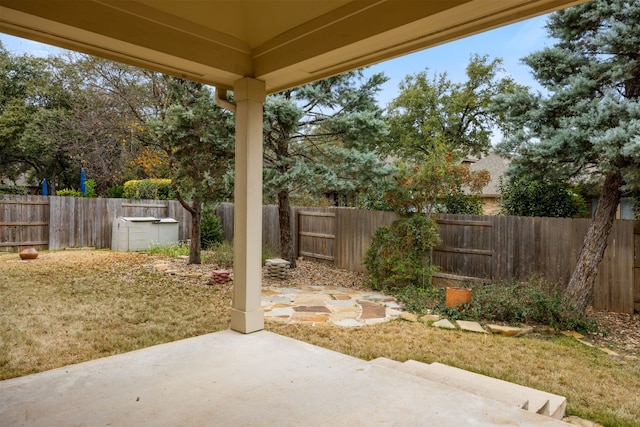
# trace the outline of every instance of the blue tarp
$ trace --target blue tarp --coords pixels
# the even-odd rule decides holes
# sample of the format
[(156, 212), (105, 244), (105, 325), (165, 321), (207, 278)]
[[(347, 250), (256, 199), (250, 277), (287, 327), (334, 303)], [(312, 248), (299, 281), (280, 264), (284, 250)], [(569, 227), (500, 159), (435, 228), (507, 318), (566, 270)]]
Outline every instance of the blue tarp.
[(80, 172), (80, 191), (83, 196), (87, 195), (86, 194), (86, 173), (83, 167)]

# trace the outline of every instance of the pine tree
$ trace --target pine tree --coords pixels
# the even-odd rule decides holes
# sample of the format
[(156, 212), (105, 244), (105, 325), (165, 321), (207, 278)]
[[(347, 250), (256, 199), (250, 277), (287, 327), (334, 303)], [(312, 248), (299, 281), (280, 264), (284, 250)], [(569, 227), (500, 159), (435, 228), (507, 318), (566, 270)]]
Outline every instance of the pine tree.
[(377, 74), (362, 82), (362, 72), (352, 72), (309, 84), (271, 96), (266, 100), (264, 108), (264, 191), (266, 200), (278, 199), (281, 257), (291, 262), (291, 266), (295, 268), (290, 212), (292, 196), (303, 194), (323, 197), (323, 193), (332, 191), (347, 192), (357, 192), (389, 172), (374, 150), (375, 142), (386, 134), (386, 126), (374, 96), (386, 79), (383, 75)]
[(216, 105), (210, 90), (202, 84), (171, 77), (167, 77), (167, 108), (161, 119), (149, 119), (148, 123), (153, 132), (156, 143), (166, 154), (171, 174), (173, 190), (182, 206), (191, 214), (192, 222), (189, 264), (201, 264), (201, 224), (204, 202), (219, 203), (231, 195), (231, 179), (233, 151), (233, 121), (231, 115)]
[(551, 14), (547, 26), (548, 34), (558, 41), (553, 45), (523, 59), (532, 69), (535, 77), (547, 91), (548, 95), (523, 93), (498, 99), (498, 107), (508, 116), (510, 124), (504, 131), (509, 136), (501, 148), (515, 157), (515, 175), (536, 179), (551, 177), (555, 179), (573, 179), (598, 178), (601, 188), (598, 206), (579, 255), (578, 261), (565, 293), (565, 301), (583, 311), (592, 300), (595, 278), (604, 253), (622, 191), (638, 188), (640, 180), (640, 2), (624, 0), (597, 0)]

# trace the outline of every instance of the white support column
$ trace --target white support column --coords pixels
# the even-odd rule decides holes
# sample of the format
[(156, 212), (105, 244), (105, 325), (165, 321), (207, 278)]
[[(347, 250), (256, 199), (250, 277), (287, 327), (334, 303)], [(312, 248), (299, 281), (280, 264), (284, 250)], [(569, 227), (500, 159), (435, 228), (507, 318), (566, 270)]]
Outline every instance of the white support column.
[(250, 333), (264, 329), (264, 313), (261, 307), (262, 210), (263, 120), (263, 105), (266, 95), (265, 82), (249, 78), (243, 78), (234, 83), (234, 98), (236, 105), (235, 185), (234, 196), (234, 286), (231, 316), (231, 329), (243, 333)]

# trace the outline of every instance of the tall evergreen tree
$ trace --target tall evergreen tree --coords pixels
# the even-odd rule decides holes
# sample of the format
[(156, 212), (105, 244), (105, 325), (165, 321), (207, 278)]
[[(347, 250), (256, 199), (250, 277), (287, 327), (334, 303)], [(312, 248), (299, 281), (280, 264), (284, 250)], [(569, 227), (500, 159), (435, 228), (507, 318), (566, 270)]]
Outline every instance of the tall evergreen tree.
[(622, 191), (640, 186), (640, 41), (640, 2), (625, 0), (595, 0), (590, 2), (554, 13), (549, 18), (547, 28), (549, 35), (558, 41), (553, 45), (523, 59), (532, 69), (535, 77), (547, 91), (549, 95), (533, 94), (525, 92), (499, 99), (499, 107), (509, 118), (509, 126), (504, 130), (508, 137), (502, 145), (504, 151), (514, 156), (515, 174), (532, 178), (552, 177), (558, 179), (599, 178), (601, 191), (597, 209), (581, 249), (576, 267), (566, 290), (565, 301), (573, 304), (580, 310), (584, 310), (592, 300), (596, 274), (604, 253)]
[(386, 134), (386, 126), (374, 96), (386, 79), (383, 75), (377, 74), (363, 81), (362, 72), (358, 71), (329, 78), (280, 93), (268, 98), (264, 106), (264, 182), (266, 199), (277, 198), (279, 209), (279, 217), (281, 256), (295, 266), (290, 214), (291, 198), (297, 194), (306, 193), (322, 196), (323, 192), (333, 191), (354, 192), (369, 185), (378, 177), (387, 173), (387, 169), (373, 148), (377, 140)]
[(149, 119), (148, 124), (154, 134), (155, 143), (166, 153), (171, 174), (173, 190), (182, 206), (191, 214), (192, 222), (189, 264), (201, 264), (200, 242), (203, 202), (218, 203), (230, 196), (234, 133), (233, 119), (231, 115), (216, 105), (210, 90), (202, 84), (175, 78), (167, 77), (167, 108), (161, 119)]

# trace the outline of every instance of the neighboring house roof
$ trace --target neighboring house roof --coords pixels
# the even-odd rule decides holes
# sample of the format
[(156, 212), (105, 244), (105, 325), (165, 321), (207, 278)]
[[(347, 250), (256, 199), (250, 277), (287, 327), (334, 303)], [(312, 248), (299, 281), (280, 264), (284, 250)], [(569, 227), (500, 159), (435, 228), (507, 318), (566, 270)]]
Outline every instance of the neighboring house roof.
[(492, 154), (477, 160), (471, 161), (470, 169), (474, 171), (485, 170), (489, 171), (491, 179), (488, 185), (483, 189), (482, 194), (485, 195), (497, 195), (501, 194), (499, 189), (500, 179), (504, 174), (510, 163), (510, 160), (497, 154)]

